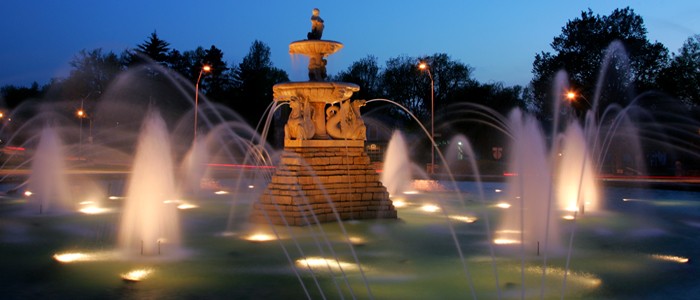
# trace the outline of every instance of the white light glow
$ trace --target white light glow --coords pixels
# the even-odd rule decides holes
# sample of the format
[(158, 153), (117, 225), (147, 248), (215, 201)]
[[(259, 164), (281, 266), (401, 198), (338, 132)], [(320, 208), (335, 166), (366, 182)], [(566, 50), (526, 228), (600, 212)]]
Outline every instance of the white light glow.
[(73, 253), (67, 253), (55, 254), (53, 255), (53, 259), (59, 262), (64, 263), (68, 263), (82, 261), (88, 261), (92, 259), (93, 258), (89, 255), (84, 253), (75, 252)]
[(137, 282), (137, 281), (141, 281), (147, 278), (153, 271), (152, 269), (136, 269), (120, 275), (123, 280)]
[(394, 206), (394, 207), (398, 208), (402, 207), (406, 207), (407, 205), (407, 203), (405, 201), (401, 200), (394, 200), (392, 201)]
[(403, 194), (408, 195), (412, 195), (419, 194), (419, 191), (415, 190), (406, 190), (408, 191), (404, 191)]
[(269, 241), (276, 240), (276, 237), (273, 235), (265, 233), (256, 233), (243, 238), (246, 240), (252, 242), (265, 242)]
[(572, 215), (566, 215), (562, 217), (563, 219), (568, 220), (573, 220), (576, 218)]
[(252, 185), (249, 185), (248, 188), (250, 189), (252, 189), (256, 186)]
[(449, 218), (454, 220), (463, 222), (468, 223), (473, 223), (478, 219), (475, 217), (469, 216), (451, 215), (453, 216), (449, 216)]
[(363, 245), (367, 242), (366, 241), (364, 238), (356, 236), (352, 236), (348, 238), (351, 244), (356, 245)]
[(651, 257), (658, 260), (662, 260), (667, 261), (681, 263), (685, 263), (689, 262), (689, 259), (684, 257), (670, 255), (653, 254)]
[(198, 206), (193, 204), (187, 203), (182, 203), (177, 206), (178, 209), (183, 210), (197, 208)]
[(297, 267), (302, 268), (311, 268), (317, 271), (321, 271), (328, 270), (335, 272), (343, 270), (345, 271), (350, 270), (357, 270), (357, 265), (332, 259), (320, 257), (309, 257), (305, 259), (298, 259), (296, 262)]
[(78, 210), (82, 213), (87, 214), (99, 214), (106, 213), (110, 211), (110, 209), (106, 208), (99, 207), (95, 205), (91, 205), (91, 206), (84, 207)]
[(502, 208), (503, 209), (507, 209), (511, 207), (511, 204), (505, 202), (501, 202), (497, 204), (496, 203), (496, 207)]
[(426, 204), (422, 206), (421, 209), (422, 210), (426, 212), (432, 213), (440, 211), (440, 207), (436, 205), (430, 204)]
[(496, 239), (493, 240), (494, 244), (501, 245), (516, 244), (520, 244), (520, 242), (519, 240), (500, 238)]
[(228, 191), (220, 190), (221, 191), (216, 191), (215, 194), (218, 195), (225, 195), (230, 193)]
[(502, 190), (500, 189), (495, 189), (495, 192), (498, 193), (502, 192)]
[(28, 191), (25, 191), (24, 195), (28, 197), (30, 197), (33, 193), (32, 192), (27, 190)]

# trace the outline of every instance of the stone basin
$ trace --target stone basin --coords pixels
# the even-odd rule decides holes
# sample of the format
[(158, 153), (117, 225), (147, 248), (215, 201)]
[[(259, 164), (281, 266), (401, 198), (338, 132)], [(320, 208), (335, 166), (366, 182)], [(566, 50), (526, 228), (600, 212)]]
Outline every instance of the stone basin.
[(293, 42), (289, 46), (289, 54), (300, 54), (310, 56), (314, 56), (319, 55), (326, 56), (334, 53), (338, 51), (343, 48), (343, 44), (339, 42), (335, 41), (325, 40), (302, 40)]
[(275, 101), (291, 101), (293, 97), (300, 97), (298, 96), (308, 97), (310, 102), (314, 102), (333, 103), (345, 100), (350, 98), (354, 92), (359, 91), (360, 87), (356, 84), (343, 82), (324, 82), (307, 81), (303, 82), (290, 82), (280, 83), (273, 86), (273, 96)]

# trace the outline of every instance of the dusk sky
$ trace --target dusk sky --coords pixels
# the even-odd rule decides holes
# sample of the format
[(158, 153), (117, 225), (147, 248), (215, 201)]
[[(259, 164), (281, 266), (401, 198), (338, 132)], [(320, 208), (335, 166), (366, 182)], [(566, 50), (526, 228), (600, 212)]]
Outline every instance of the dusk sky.
[(26, 86), (35, 81), (43, 85), (53, 77), (65, 77), (70, 70), (69, 61), (82, 49), (90, 50), (98, 48), (118, 54), (145, 41), (154, 31), (173, 48), (182, 51), (214, 45), (224, 51), (224, 59), (230, 64), (238, 64), (247, 53), (252, 42), (257, 39), (270, 46), (274, 65), (286, 71), (292, 80), (306, 80), (305, 63), (294, 63), (288, 52), (289, 42), (305, 39), (311, 25), (309, 19), (313, 8), (318, 7), (325, 22), (324, 39), (342, 42), (345, 48), (329, 58), (328, 67), (329, 75), (347, 69), (351, 63), (369, 55), (376, 55), (382, 68), (387, 59), (403, 55), (416, 56), (446, 53), (452, 58), (474, 68), (474, 78), (483, 83), (501, 82), (507, 85), (526, 85), (531, 79), (532, 62), (536, 53), (552, 50), (549, 45), (567, 21), (578, 17), (589, 8), (597, 15), (608, 15), (616, 8), (630, 7), (644, 19), (650, 41), (659, 41), (675, 53), (692, 34), (700, 34), (700, 0), (650, 1), (573, 1), (414, 1), (410, 0), (390, 1), (264, 1), (176, 1), (135, 1), (131, 0), (113, 1), (77, 0), (55, 1), (25, 0), (2, 0), (0, 4), (0, 87), (9, 84)]

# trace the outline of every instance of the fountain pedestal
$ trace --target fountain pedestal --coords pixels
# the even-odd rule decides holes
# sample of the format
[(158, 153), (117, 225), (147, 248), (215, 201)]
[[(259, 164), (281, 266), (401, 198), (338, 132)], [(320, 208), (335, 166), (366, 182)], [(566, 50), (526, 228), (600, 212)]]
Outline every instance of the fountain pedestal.
[(356, 84), (340, 82), (327, 82), (325, 68), (327, 56), (336, 52), (344, 46), (339, 42), (323, 40), (304, 40), (291, 43), (289, 53), (309, 56), (309, 81), (280, 83), (273, 87), (274, 102), (289, 102), (292, 111), (285, 127), (284, 151), (281, 161), (259, 201), (254, 204), (252, 221), (297, 226), (353, 219), (397, 218), (397, 213), (386, 189), (382, 184), (378, 173), (372, 166), (365, 150), (366, 129), (359, 110), (364, 104), (364, 100), (349, 100), (353, 93), (360, 89)]
[(369, 158), (364, 149), (364, 141), (309, 140), (294, 142), (286, 145), (280, 164), (261, 198), (254, 206), (253, 219), (262, 222), (268, 222), (275, 224), (296, 226), (353, 219), (397, 218), (397, 214), (386, 189), (381, 183), (375, 169), (371, 167)]

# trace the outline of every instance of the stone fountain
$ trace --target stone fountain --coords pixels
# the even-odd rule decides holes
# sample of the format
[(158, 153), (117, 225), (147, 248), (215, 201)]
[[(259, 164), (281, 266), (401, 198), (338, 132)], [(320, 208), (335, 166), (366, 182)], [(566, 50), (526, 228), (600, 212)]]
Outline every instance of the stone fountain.
[(254, 206), (252, 217), (254, 221), (285, 225), (306, 225), (315, 223), (354, 219), (397, 218), (397, 213), (375, 169), (371, 166), (369, 157), (365, 151), (366, 128), (360, 114), (360, 108), (365, 105), (365, 100), (350, 100), (352, 94), (360, 89), (358, 85), (351, 83), (326, 81), (326, 57), (342, 49), (343, 43), (321, 39), (324, 25), (317, 9), (313, 9), (312, 31), (308, 33), (306, 40), (292, 42), (289, 47), (290, 54), (307, 56), (309, 60), (308, 69), (310, 81), (281, 83), (273, 86), (274, 101), (278, 103), (287, 102), (292, 110), (284, 129), (284, 150), (281, 161), (268, 186), (259, 200)]

